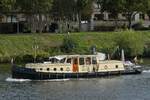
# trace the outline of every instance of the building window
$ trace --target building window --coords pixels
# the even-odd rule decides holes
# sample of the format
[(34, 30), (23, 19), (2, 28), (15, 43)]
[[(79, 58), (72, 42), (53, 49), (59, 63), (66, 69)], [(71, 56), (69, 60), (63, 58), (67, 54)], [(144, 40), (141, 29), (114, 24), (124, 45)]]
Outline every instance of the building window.
[[(117, 18), (116, 15), (112, 14), (111, 12), (108, 16), (109, 17), (109, 19), (117, 19), (118, 18), (118, 15), (117, 15)], [(116, 18), (115, 17), (116, 17)]]
[(140, 17), (139, 15), (140, 19), (144, 20), (145, 18), (145, 14), (140, 14)]
[(98, 20), (104, 20), (104, 14), (95, 14), (95, 18), (93, 19)]

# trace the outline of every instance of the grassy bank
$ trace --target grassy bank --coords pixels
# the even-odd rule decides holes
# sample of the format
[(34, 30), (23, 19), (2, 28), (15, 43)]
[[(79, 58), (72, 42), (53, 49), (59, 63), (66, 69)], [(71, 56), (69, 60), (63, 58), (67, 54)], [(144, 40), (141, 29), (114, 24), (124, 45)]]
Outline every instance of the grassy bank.
[[(47, 57), (53, 55), (60, 54), (64, 54), (64, 52), (61, 52), (60, 47), (63, 43), (63, 39), (68, 35), (66, 34), (56, 34), (43, 33), (39, 34), (16, 34), (6, 35), (4, 34), (0, 35), (0, 61), (2, 62), (6, 62), (10, 61), (11, 58), (14, 57), (17, 59), (27, 59), (31, 57), (34, 57), (35, 53), (35, 47), (36, 49), (36, 54), (40, 57)], [(143, 50), (142, 44), (146, 45), (146, 48), (147, 50), (145, 54), (150, 51), (149, 49), (150, 41), (150, 32), (145, 31), (143, 32), (123, 31), (125, 32), (88, 32), (74, 33), (70, 33), (70, 35), (69, 36), (78, 43), (78, 47), (71, 53), (83, 53), (85, 54), (89, 52), (91, 46), (96, 46), (97, 50), (98, 51), (107, 52), (105, 53), (113, 52), (116, 46), (120, 45), (118, 46), (124, 48), (128, 47), (127, 49), (131, 49), (132, 51), (130, 55), (135, 54), (139, 54), (144, 51)], [(134, 48), (141, 49), (141, 51), (139, 50), (133, 50)], [(127, 51), (128, 54), (128, 50)]]

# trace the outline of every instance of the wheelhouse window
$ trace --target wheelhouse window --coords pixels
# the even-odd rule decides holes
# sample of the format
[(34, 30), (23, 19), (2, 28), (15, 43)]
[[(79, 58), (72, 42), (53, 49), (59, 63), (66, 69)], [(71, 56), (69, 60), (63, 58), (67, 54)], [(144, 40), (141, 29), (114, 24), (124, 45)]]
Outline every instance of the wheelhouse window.
[(60, 63), (65, 63), (66, 58), (64, 58), (60, 60)]
[(79, 61), (80, 65), (84, 65), (85, 63), (84, 62), (84, 58), (79, 58)]
[(51, 63), (58, 63), (59, 61), (59, 60), (55, 58), (51, 58), (53, 59), (50, 59)]
[(92, 58), (88, 57), (86, 59), (86, 65), (90, 65), (91, 63), (91, 59)]
[(97, 64), (97, 60), (96, 57), (92, 57), (92, 64)]
[(67, 61), (67, 63), (71, 64), (71, 58), (68, 58)]

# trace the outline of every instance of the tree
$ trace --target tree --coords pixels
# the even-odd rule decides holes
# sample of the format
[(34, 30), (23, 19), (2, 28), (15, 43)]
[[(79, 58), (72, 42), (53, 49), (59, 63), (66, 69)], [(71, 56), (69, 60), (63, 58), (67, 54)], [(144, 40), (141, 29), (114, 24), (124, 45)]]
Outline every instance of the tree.
[(117, 26), (118, 14), (121, 13), (122, 13), (124, 4), (125, 4), (125, 0), (98, 0), (96, 1), (99, 6), (100, 6), (101, 10), (99, 11), (103, 12), (107, 12), (112, 14), (114, 19), (115, 19), (116, 24), (116, 28)]
[(71, 23), (70, 22), (70, 21), (74, 21), (75, 17), (75, 1), (73, 0), (54, 0), (51, 13), (53, 18), (54, 18), (55, 21), (56, 19), (59, 24), (59, 31), (60, 33), (69, 31), (69, 27)]
[(47, 21), (43, 20), (43, 16), (45, 20), (46, 19), (48, 14), (49, 14), (49, 13), (51, 9), (52, 4), (52, 0), (17, 0), (18, 4), (20, 7), (20, 11), (24, 13), (29, 18), (29, 22), (31, 22), (31, 29), (33, 32), (38, 31), (38, 32), (42, 32), (43, 28), (44, 29), (46, 22)]
[(137, 13), (142, 13), (140, 12), (144, 13), (148, 10), (146, 9), (149, 8), (149, 5), (148, 5), (150, 1), (148, 0), (123, 0), (125, 1), (123, 11), (124, 14), (125, 12), (126, 16), (126, 17), (128, 21), (128, 27), (131, 28), (132, 28), (132, 21), (135, 16)]
[[(90, 19), (90, 18), (92, 11), (93, 1), (95, 0), (54, 0), (53, 5), (52, 13), (55, 19), (56, 19), (56, 17), (59, 22), (59, 26), (60, 32), (64, 32), (69, 31), (69, 26), (72, 26), (70, 21), (75, 22), (77, 22), (79, 26), (80, 27), (78, 27), (80, 31), (81, 26), (81, 21), (82, 19), (86, 19), (86, 20)], [(61, 27), (62, 26), (64, 27)]]
[(113, 15), (116, 20), (118, 16), (118, 12), (119, 13), (125, 14), (128, 22), (128, 27), (131, 28), (132, 28), (132, 21), (136, 14), (140, 13), (144, 13), (148, 10), (146, 9), (149, 8), (149, 3), (150, 1), (148, 0), (96, 0), (101, 9), (102, 13), (104, 11), (110, 12), (109, 13), (113, 14)]
[[(87, 13), (87, 12), (91, 12), (94, 0), (75, 0), (76, 3), (75, 8), (76, 9), (76, 14), (77, 14), (78, 22), (79, 23), (79, 31), (81, 30), (81, 19), (82, 19), (82, 17), (84, 15), (84, 16), (86, 15), (89, 16), (89, 13)], [(85, 13), (86, 12), (86, 13)]]
[(148, 5), (147, 12), (146, 12), (150, 19), (150, 2), (149, 0)]
[(12, 18), (14, 13), (16, 13), (17, 6), (16, 5), (16, 0), (1, 0), (0, 3), (1, 4), (0, 7), (2, 10), (2, 12), (1, 13), (10, 15), (11, 17), (11, 21), (12, 23)]
[(66, 53), (70, 53), (74, 51), (78, 46), (78, 44), (72, 37), (68, 36), (66, 36), (65, 38), (64, 36), (62, 47), (61, 45), (61, 50)]
[(144, 44), (145, 44), (143, 35), (140, 33), (139, 33), (132, 31), (124, 31), (126, 32), (122, 32), (117, 35), (115, 40), (121, 51), (121, 49), (124, 49), (125, 50), (125, 54), (129, 57), (130, 56), (135, 56), (142, 55), (144, 51)]

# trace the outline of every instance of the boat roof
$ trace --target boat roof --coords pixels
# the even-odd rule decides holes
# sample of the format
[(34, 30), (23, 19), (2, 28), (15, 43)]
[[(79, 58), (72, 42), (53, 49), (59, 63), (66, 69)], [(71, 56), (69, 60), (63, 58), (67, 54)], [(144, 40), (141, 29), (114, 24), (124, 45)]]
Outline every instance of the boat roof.
[(67, 57), (68, 58), (69, 57), (73, 58), (71, 57), (97, 57), (97, 55), (60, 55), (56, 56), (49, 57), (49, 59), (50, 59), (54, 58), (60, 60)]

